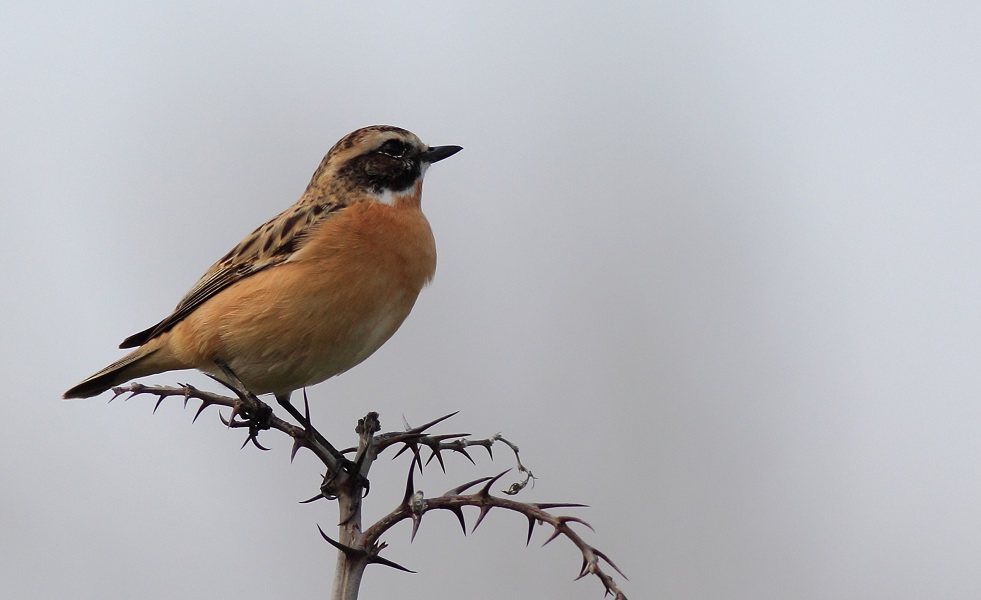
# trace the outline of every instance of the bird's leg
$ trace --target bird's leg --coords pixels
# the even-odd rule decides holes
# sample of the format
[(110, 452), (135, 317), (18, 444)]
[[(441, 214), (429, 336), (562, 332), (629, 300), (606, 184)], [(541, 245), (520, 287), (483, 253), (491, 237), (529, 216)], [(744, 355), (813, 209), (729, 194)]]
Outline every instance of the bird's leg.
[[(324, 448), (337, 462), (337, 469), (328, 469), (333, 472), (326, 477), (322, 489), (331, 487), (333, 482), (341, 471), (354, 476), (359, 485), (367, 490), (368, 482), (360, 473), (360, 464), (348, 459), (314, 428), (309, 417), (309, 405), (304, 391), (304, 399), (306, 414), (302, 413), (292, 405), (289, 399), (290, 394), (276, 395), (277, 402), (297, 421), (309, 437)], [(256, 437), (260, 429), (269, 429), (269, 420), (273, 414), (271, 408), (256, 397), (235, 374), (227, 364), (217, 358), (213, 360), (228, 381), (217, 379), (233, 390), (240, 399), (251, 404), (246, 408), (250, 435), (248, 441), (252, 441), (257, 447), (264, 449), (258, 442)], [(234, 415), (229, 424), (234, 422)]]
[(277, 402), (301, 425), (310, 436), (325, 448), (340, 462), (340, 469), (352, 474), (356, 474), (357, 468), (354, 462), (348, 459), (329, 442), (312, 424), (309, 413), (309, 406), (306, 394), (306, 390), (304, 388), (304, 402), (305, 412), (301, 413), (290, 401), (290, 394), (280, 395), (276, 395)]
[(304, 399), (305, 413), (301, 413), (290, 401), (290, 393), (275, 396), (277, 401), (315, 440), (329, 450), (331, 454), (341, 458), (344, 458), (311, 423), (309, 415), (309, 405), (307, 401), (306, 392), (304, 388)]
[[(218, 359), (214, 359), (215, 363), (229, 381), (217, 380), (230, 388), (239, 397), (245, 410), (243, 411), (236, 408), (226, 424), (230, 426), (249, 426), (249, 436), (246, 442), (251, 441), (258, 449), (269, 450), (258, 443), (257, 435), (260, 430), (269, 429), (269, 421), (273, 414), (272, 410), (267, 404), (263, 402), (244, 385), (227, 364)], [(243, 422), (238, 422), (234, 419), (239, 413), (247, 419)]]
[(312, 424), (305, 387), (303, 393), (304, 401), (304, 410), (302, 414), (290, 401), (290, 395), (276, 395), (278, 403), (291, 415), (297, 420), (309, 436), (322, 445), (338, 462), (336, 468), (329, 468), (320, 487), (322, 497), (330, 499), (336, 499), (340, 493), (337, 484), (338, 476), (343, 472), (350, 476), (346, 484), (342, 484), (358, 491), (357, 496), (366, 495), (370, 489), (370, 482), (361, 472), (365, 456), (360, 450), (355, 461), (348, 459), (331, 444), (325, 438)]

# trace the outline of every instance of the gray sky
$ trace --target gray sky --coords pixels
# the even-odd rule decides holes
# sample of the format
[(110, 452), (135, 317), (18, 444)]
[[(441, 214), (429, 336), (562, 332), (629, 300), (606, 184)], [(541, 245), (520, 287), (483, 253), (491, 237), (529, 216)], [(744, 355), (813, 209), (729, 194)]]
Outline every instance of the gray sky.
[[(424, 204), (440, 248), (438, 276), (394, 340), (356, 370), (310, 389), (315, 417), (327, 435), (345, 445), (359, 416), (378, 409), (387, 429), (461, 410), (445, 430), (509, 436), (540, 479), (526, 500), (588, 502), (580, 512), (598, 531), (586, 534), (632, 578), (624, 587), (631, 598), (977, 598), (981, 593), (981, 277), (981, 8), (974, 2), (687, 2), (673, 3), (344, 3), (267, 4), (7, 2), (0, 7), (0, 140), (5, 335), (0, 340), (8, 390), (0, 454), (0, 588), (8, 598), (250, 598), (327, 595), (335, 557), (315, 529), (337, 523), (333, 505), (297, 505), (316, 490), (319, 469), (307, 455), (289, 464), (287, 440), (268, 435), (273, 451), (239, 450), (241, 434), (225, 431), (212, 411), (191, 426), (192, 411), (169, 403), (152, 416), (149, 400), (62, 402), (60, 392), (120, 356), (118, 341), (163, 317), (204, 270), (249, 231), (296, 200), (327, 148), (360, 125), (388, 123), (410, 128), (430, 144), (460, 144), (466, 150), (428, 172)], [(525, 549), (522, 517), (492, 513), (476, 534), (464, 539), (451, 514), (430, 514), (412, 545), (407, 525), (390, 533), (388, 556), (420, 574), (368, 570), (362, 597), (602, 598), (596, 580), (573, 582), (580, 560), (567, 542)], [(382, 461), (375, 467), (367, 517), (390, 511), (400, 498), (405, 462)], [(451, 461), (448, 478), (428, 471), (420, 486), (429, 494), (512, 465), (502, 450), (496, 463)], [(199, 375), (179, 373), (151, 381), (207, 383)]]

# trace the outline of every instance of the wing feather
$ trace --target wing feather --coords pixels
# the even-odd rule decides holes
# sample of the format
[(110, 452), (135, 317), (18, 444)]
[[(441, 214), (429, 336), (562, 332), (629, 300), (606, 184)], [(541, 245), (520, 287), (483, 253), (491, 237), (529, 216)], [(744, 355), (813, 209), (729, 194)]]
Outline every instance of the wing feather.
[(298, 203), (256, 229), (210, 268), (195, 284), (182, 299), (170, 315), (152, 327), (128, 337), (120, 344), (120, 348), (137, 347), (169, 330), (208, 300), (235, 283), (265, 269), (285, 263), (304, 245), (310, 231), (325, 219), (345, 208), (344, 203)]

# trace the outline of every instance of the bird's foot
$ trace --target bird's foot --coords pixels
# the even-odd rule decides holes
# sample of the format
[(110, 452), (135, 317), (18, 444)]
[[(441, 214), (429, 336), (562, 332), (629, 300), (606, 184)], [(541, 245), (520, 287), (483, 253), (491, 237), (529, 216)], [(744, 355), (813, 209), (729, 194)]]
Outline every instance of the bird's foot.
[(227, 364), (215, 358), (215, 363), (225, 376), (224, 379), (207, 374), (232, 390), (239, 397), (228, 420), (221, 417), (223, 423), (230, 428), (248, 427), (249, 434), (242, 447), (250, 443), (262, 450), (269, 450), (258, 442), (258, 433), (262, 430), (269, 429), (273, 413), (272, 408), (262, 401), (244, 385)]
[(260, 431), (269, 429), (273, 411), (271, 407), (253, 396), (251, 399), (237, 403), (228, 419), (221, 417), (222, 422), (230, 428), (248, 428), (248, 435), (242, 447), (251, 442), (256, 447), (261, 450), (270, 450), (260, 444), (258, 440), (258, 435)]
[(343, 489), (353, 489), (361, 491), (360, 496), (367, 496), (370, 489), (370, 482), (360, 471), (361, 466), (359, 463), (343, 457), (339, 462), (339, 468), (331, 470), (325, 473), (323, 481), (320, 487), (321, 497), (329, 499), (336, 499)]

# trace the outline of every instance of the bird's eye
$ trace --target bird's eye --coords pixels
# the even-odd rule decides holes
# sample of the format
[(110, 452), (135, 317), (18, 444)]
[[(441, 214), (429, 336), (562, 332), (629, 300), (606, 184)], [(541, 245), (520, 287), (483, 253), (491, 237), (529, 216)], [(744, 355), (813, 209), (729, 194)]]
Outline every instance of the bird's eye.
[(407, 148), (406, 144), (400, 140), (395, 139), (391, 139), (382, 144), (378, 151), (383, 154), (396, 158), (402, 158), (406, 154)]

